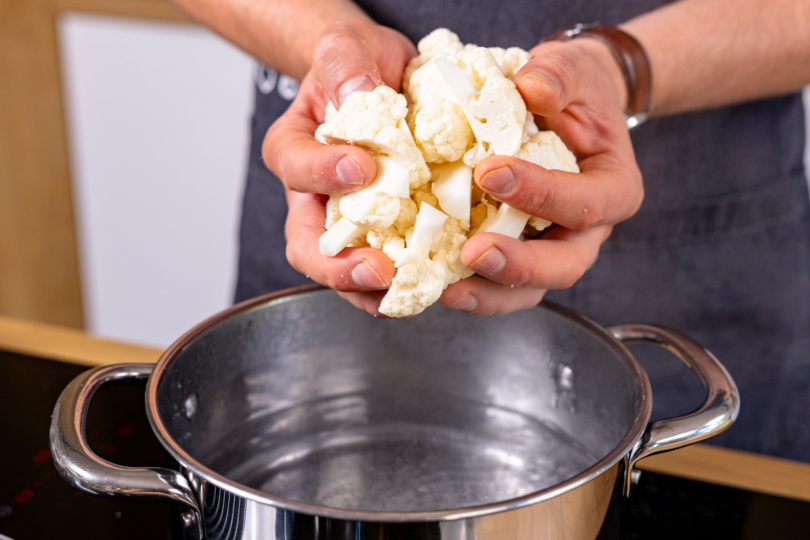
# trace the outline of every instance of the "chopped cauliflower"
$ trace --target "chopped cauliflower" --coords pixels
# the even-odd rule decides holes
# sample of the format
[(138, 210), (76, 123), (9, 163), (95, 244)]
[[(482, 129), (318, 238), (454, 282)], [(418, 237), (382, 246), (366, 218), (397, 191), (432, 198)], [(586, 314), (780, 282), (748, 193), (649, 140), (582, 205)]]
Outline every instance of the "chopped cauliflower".
[(396, 261), (399, 257), (401, 253), (405, 248), (405, 240), (393, 225), (384, 229), (372, 230), (367, 233), (366, 239), (370, 247), (382, 250), (389, 259)]
[(410, 93), (410, 85), (414, 83), (414, 72), (423, 66), (434, 57), (439, 55), (454, 56), (463, 50), (464, 46), (456, 34), (447, 29), (441, 28), (435, 30), (420, 40), (416, 48), (420, 54), (412, 59), (406, 67), (404, 72), (402, 82), (403, 92), (407, 97)]
[(440, 207), (437, 196), (433, 194), (433, 193), (429, 186), (424, 186), (414, 191), (412, 197), (418, 208), (420, 208), (423, 202), (427, 202), (429, 204), (434, 207)]
[(327, 116), (331, 118), (316, 129), (315, 137), (318, 141), (327, 144), (356, 144), (379, 154), (387, 155), (409, 171), (411, 187), (416, 187), (428, 181), (430, 177), (430, 172), (419, 150), (415, 144), (406, 122), (402, 122), (408, 114), (407, 101), (403, 95), (397, 94), (391, 87), (381, 86), (370, 92), (355, 92), (349, 95), (336, 114), (328, 115), (331, 104), (327, 106)]
[(339, 205), (341, 199), (343, 195), (338, 194), (336, 195), (331, 195), (326, 204), (326, 213), (325, 228), (329, 229), (343, 217), (340, 212)]
[(566, 146), (557, 134), (551, 131), (537, 132), (525, 143), (521, 147), (515, 157), (525, 160), (550, 170), (554, 169), (577, 173), (580, 172), (575, 156)]
[[(500, 232), (517, 238), (527, 222), (539, 231), (551, 224), (548, 220), (523, 213), (487, 197), (470, 179), (471, 171), (482, 159), (494, 154), (514, 156), (547, 168), (578, 172), (576, 158), (554, 132), (540, 132), (512, 80), (529, 59), (529, 53), (519, 48), (488, 48), (462, 44), (457, 35), (446, 29), (435, 30), (418, 43), (419, 55), (411, 60), (403, 73), (403, 96), (386, 87), (350, 94), (339, 111), (329, 103), (325, 112), (325, 122), (317, 129), (316, 138), (325, 144), (352, 144), (362, 146), (373, 153), (378, 164), (378, 178), (372, 184), (352, 194), (331, 196), (326, 206), (326, 228), (335, 230), (324, 234), (322, 252), (336, 253), (344, 245), (366, 245), (382, 251), (398, 269), (379, 309), (390, 318), (417, 315), (436, 301), (449, 285), (474, 274), (461, 263), (460, 252), (468, 238), (480, 231)], [(371, 187), (378, 182), (390, 185), (395, 172), (398, 192)], [(404, 192), (407, 175), (408, 197)]]
[(340, 110), (316, 130), (316, 139), (322, 142), (334, 144), (352, 143), (370, 147), (380, 143), (388, 145), (393, 133), (397, 131), (397, 123), (407, 115), (407, 102), (404, 97), (389, 87), (381, 86), (370, 92), (356, 92), (348, 96)]
[(404, 237), (405, 232), (414, 226), (418, 210), (417, 204), (413, 199), (409, 198), (408, 199), (402, 198), (400, 201), (400, 211), (398, 216), (393, 225), (399, 235)]
[(509, 79), (513, 81), (515, 77), (520, 70), (530, 59), (530, 54), (526, 51), (517, 47), (512, 47), (505, 49), (498, 47), (490, 47), (489, 50), (498, 63), (505, 76)]
[(385, 228), (393, 224), (400, 212), (400, 198), (391, 196), (384, 193), (377, 193), (369, 197), (352, 197), (351, 194), (342, 198), (339, 204), (341, 214), (356, 225), (368, 229), (378, 229)]
[(412, 127), (415, 140), (427, 163), (438, 163), (458, 161), (464, 154), (472, 139), (472, 131), (462, 109), (452, 101), (436, 98), (429, 101), (420, 109), (413, 120)]
[(439, 262), (435, 262), (427, 258), (405, 258), (403, 254), (408, 253), (405, 249), (399, 259), (403, 260), (403, 264), (397, 264), (397, 272), (387, 293), (383, 298), (379, 309), (381, 313), (394, 318), (410, 316), (421, 313), (426, 307), (436, 302), (445, 288), (446, 276), (445, 266)]

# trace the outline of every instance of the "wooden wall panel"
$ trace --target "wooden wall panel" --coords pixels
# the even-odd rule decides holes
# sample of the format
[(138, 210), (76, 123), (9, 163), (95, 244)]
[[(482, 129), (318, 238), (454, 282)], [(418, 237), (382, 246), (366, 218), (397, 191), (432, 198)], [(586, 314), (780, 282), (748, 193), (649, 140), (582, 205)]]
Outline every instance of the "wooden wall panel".
[(75, 11), (177, 21), (189, 20), (165, 0), (0, 0), (0, 314), (81, 328), (83, 321), (78, 261), (56, 34), (56, 21), (60, 11)]

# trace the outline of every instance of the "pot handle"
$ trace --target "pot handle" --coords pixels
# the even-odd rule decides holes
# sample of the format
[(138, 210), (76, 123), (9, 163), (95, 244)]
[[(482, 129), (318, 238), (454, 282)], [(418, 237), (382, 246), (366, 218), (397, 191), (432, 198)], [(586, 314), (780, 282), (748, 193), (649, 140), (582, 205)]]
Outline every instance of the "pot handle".
[(706, 400), (698, 409), (686, 415), (652, 422), (648, 424), (642, 437), (637, 445), (626, 457), (626, 468), (623, 491), (628, 496), (634, 475), (633, 467), (638, 461), (654, 454), (669, 451), (713, 437), (729, 428), (738, 415), (740, 399), (736, 384), (723, 366), (710, 352), (688, 338), (672, 330), (648, 325), (632, 324), (609, 327), (608, 331), (624, 344), (639, 343), (651, 343), (665, 348), (680, 358), (700, 379), (708, 393)]
[(102, 459), (91, 450), (86, 439), (85, 426), (87, 410), (92, 397), (98, 389), (109, 383), (133, 382), (150, 377), (154, 365), (132, 363), (102, 366), (84, 372), (78, 376), (63, 390), (54, 408), (50, 433), (50, 446), (53, 460), (60, 475), (68, 483), (82, 491), (98, 496), (136, 498), (178, 502), (190, 508), (190, 512), (184, 513), (183, 520), (191, 534), (196, 538), (202, 538), (200, 509), (189, 482), (179, 471), (163, 468), (135, 468), (119, 466)]

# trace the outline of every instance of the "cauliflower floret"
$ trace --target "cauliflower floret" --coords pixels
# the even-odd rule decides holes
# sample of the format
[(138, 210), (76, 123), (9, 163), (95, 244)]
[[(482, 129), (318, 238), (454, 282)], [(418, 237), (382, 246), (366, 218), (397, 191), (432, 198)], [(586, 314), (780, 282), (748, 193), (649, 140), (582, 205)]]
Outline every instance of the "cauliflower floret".
[(494, 205), (482, 200), (482, 201), (474, 206), (471, 210), (471, 221), (469, 233), (470, 236), (474, 235), (481, 227), (481, 226), (494, 220), (497, 210)]
[(343, 197), (339, 202), (340, 213), (356, 225), (368, 229), (378, 229), (385, 228), (393, 224), (400, 212), (400, 199), (381, 192), (368, 196), (352, 196), (352, 194)]
[(474, 167), (485, 157), (495, 154), (514, 156), (519, 149), (526, 119), (526, 106), (512, 81), (505, 77), (497, 61), (487, 48), (479, 47), (469, 47), (457, 55), (453, 62), (447, 59), (437, 59), (433, 61), (445, 80), (451, 88), (456, 100), (463, 110), (472, 128), (477, 144), (464, 155), (463, 160), (469, 166)]
[(432, 192), (431, 185), (425, 185), (415, 190), (412, 195), (412, 198), (416, 204), (418, 209), (421, 208), (422, 203), (425, 202), (436, 208), (440, 207), (438, 199)]
[(417, 49), (420, 54), (410, 60), (403, 73), (403, 92), (407, 97), (409, 94), (409, 86), (414, 82), (413, 79), (414, 72), (426, 64), (433, 58), (438, 55), (453, 56), (460, 52), (464, 47), (457, 35), (448, 29), (441, 28), (435, 30), (421, 39), (417, 45)]
[(512, 47), (505, 49), (498, 47), (490, 47), (489, 50), (498, 63), (505, 76), (512, 81), (519, 71), (530, 59), (530, 54), (526, 51), (517, 47)]
[(329, 229), (343, 217), (340, 212), (339, 205), (343, 195), (337, 194), (330, 196), (326, 204), (326, 213), (325, 228)]
[(528, 142), (524, 143), (515, 157), (525, 160), (550, 170), (553, 169), (577, 173), (580, 172), (575, 156), (566, 146), (557, 134), (551, 131), (545, 131), (534, 134)]
[(472, 131), (462, 109), (456, 104), (451, 101), (440, 98), (435, 98), (424, 104), (415, 116), (412, 123), (413, 134), (417, 145), (420, 149), (427, 163), (436, 163), (451, 162), (459, 160), (465, 152), (472, 139)]
[(395, 262), (405, 248), (405, 239), (399, 235), (397, 230), (393, 225), (384, 229), (373, 230), (368, 232), (366, 236), (366, 240), (370, 247), (382, 250), (388, 258)]
[[(512, 80), (530, 56), (524, 49), (486, 48), (462, 44), (456, 34), (441, 28), (419, 41), (419, 55), (407, 65), (402, 82), (403, 96), (384, 86), (372, 92), (352, 94), (338, 112), (330, 103), (325, 112), (326, 121), (315, 134), (320, 142), (361, 145), (373, 152), (378, 163), (378, 181), (386, 180), (394, 186), (374, 192), (373, 184), (354, 194), (331, 196), (327, 204), (327, 226), (342, 222), (346, 239), (381, 250), (394, 262), (397, 272), (379, 310), (392, 318), (416, 315), (438, 299), (446, 287), (474, 273), (461, 263), (460, 252), (467, 239), (480, 230), (518, 236), (527, 222), (540, 231), (551, 223), (488, 199), (477, 185), (464, 183), (464, 189), (471, 189), (470, 199), (460, 199), (447, 170), (474, 166), (487, 156), (495, 154), (515, 156), (547, 168), (579, 172), (575, 157), (552, 131), (540, 133)], [(395, 164), (402, 167), (394, 183)], [(446, 206), (441, 208), (435, 188)], [(330, 243), (330, 253), (340, 251)], [(468, 219), (466, 209), (472, 203)], [(427, 163), (438, 164), (429, 169)]]
[(404, 237), (406, 231), (414, 226), (418, 210), (416, 202), (408, 197), (408, 199), (402, 198), (400, 201), (400, 211), (398, 216), (393, 225), (399, 235)]
[(445, 287), (447, 269), (442, 263), (433, 261), (428, 258), (410, 257), (408, 248), (399, 257), (396, 264), (397, 272), (388, 291), (384, 297), (379, 308), (380, 312), (390, 317), (403, 317), (415, 315), (422, 312), (425, 308), (437, 301)]
[[(422, 157), (404, 120), (408, 113), (406, 98), (387, 86), (381, 86), (370, 92), (356, 92), (348, 96), (338, 112), (316, 130), (315, 136), (318, 141), (327, 144), (356, 144), (374, 152), (387, 155), (409, 171), (411, 187), (415, 187), (429, 181), (430, 173)], [(327, 106), (327, 116), (329, 116), (329, 106)]]
[(370, 92), (354, 92), (348, 96), (338, 112), (316, 130), (316, 139), (327, 144), (341, 144), (352, 143), (364, 146), (378, 144), (376, 140), (386, 127), (396, 129), (397, 123), (407, 115), (407, 100), (388, 86), (381, 86)]
[[(517, 157), (548, 169), (562, 170), (576, 173), (580, 172), (575, 156), (566, 146), (557, 134), (551, 131), (538, 132), (530, 138), (528, 142), (524, 143), (516, 156)], [(552, 222), (544, 218), (533, 216), (528, 223), (536, 230), (541, 231), (548, 227)]]
[(447, 271), (444, 288), (464, 278), (471, 276), (473, 272), (463, 265), (460, 258), (460, 252), (462, 247), (467, 240), (467, 237), (461, 223), (457, 220), (449, 217), (445, 223), (444, 232), (435, 254), (432, 258), (433, 261), (438, 262), (444, 265)]

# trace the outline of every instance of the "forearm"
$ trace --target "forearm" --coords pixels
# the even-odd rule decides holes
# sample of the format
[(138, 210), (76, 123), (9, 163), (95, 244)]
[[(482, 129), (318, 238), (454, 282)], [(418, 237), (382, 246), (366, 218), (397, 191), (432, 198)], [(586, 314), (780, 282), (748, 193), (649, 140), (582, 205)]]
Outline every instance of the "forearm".
[(172, 0), (193, 18), (273, 68), (301, 80), (310, 68), (314, 46), (323, 29), (336, 20), (348, 17), (368, 18), (351, 0)]
[(810, 0), (682, 0), (629, 21), (620, 27), (636, 37), (646, 49), (652, 65), (654, 114), (661, 115), (713, 107), (795, 91), (810, 82)]

